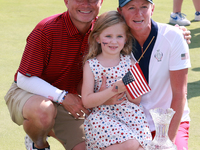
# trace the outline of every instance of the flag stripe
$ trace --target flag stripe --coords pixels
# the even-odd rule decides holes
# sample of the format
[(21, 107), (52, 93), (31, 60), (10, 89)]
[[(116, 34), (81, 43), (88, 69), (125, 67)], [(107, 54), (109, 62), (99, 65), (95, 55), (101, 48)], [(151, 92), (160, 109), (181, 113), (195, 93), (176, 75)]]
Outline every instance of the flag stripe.
[[(132, 83), (136, 86), (135, 87), (139, 93), (143, 93), (141, 92), (144, 91), (144, 87), (143, 84), (139, 83), (140, 81), (141, 83), (140, 77), (136, 75), (139, 73), (135, 73), (132, 69), (131, 72), (132, 74), (136, 79), (135, 83)], [(136, 84), (138, 85), (135, 85)], [(138, 88), (137, 89), (137, 87), (138, 87)]]
[(138, 74), (139, 74), (144, 86), (145, 86), (146, 90), (150, 90), (150, 88), (144, 76), (140, 67), (138, 63), (135, 65), (137, 66), (136, 69), (138, 70)]
[(138, 72), (137, 68), (133, 68), (135, 69), (131, 69), (131, 72), (136, 79), (136, 83), (140, 84), (138, 86), (138, 88), (142, 91), (148, 90), (147, 89), (145, 85), (145, 83), (142, 77), (140, 72)]
[(133, 99), (137, 98), (137, 97), (134, 92), (128, 84), (126, 87), (126, 88), (128, 92)]
[(141, 95), (142, 91), (141, 87), (139, 86), (141, 85), (137, 85), (140, 83), (137, 83), (137, 79), (135, 83), (134, 81), (131, 85), (133, 85), (134, 88), (138, 96), (136, 97), (139, 97)]
[(123, 78), (122, 81), (123, 81), (125, 85), (127, 90), (132, 98), (134, 99), (150, 91), (151, 89), (148, 84), (146, 80), (138, 63), (137, 62)]
[(135, 95), (137, 95), (134, 97), (139, 97), (140, 95), (138, 92), (136, 87), (137, 87), (135, 84), (135, 82), (131, 82), (133, 83), (128, 85), (131, 86), (131, 89), (134, 94)]
[[(141, 83), (142, 85), (145, 89), (150, 91), (150, 88), (144, 76), (140, 67), (138, 63), (137, 62), (135, 67), (134, 65), (135, 72), (136, 70), (135, 76), (138, 76), (140, 78), (136, 81), (140, 82), (139, 81), (143, 82)], [(134, 70), (132, 69), (131, 69), (132, 71)]]

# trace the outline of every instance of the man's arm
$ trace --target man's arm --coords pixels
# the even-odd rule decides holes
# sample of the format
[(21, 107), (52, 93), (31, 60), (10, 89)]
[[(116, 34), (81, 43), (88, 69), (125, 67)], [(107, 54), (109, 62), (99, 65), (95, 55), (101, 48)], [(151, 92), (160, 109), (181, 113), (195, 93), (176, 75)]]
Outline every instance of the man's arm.
[(19, 72), (18, 71), (17, 78), (17, 86), (24, 90), (34, 94), (43, 96), (55, 102), (57, 101), (62, 92), (63, 91), (59, 89), (50, 84), (44, 80), (36, 76), (29, 77), (25, 76)]
[[(29, 92), (34, 93), (34, 94), (43, 96), (55, 102), (58, 100), (63, 91), (53, 86), (47, 82), (36, 76), (28, 77), (25, 76), (20, 73), (18, 73), (17, 80), (17, 86)], [(89, 114), (89, 111), (83, 107), (83, 105), (81, 99), (78, 95), (69, 93), (65, 97), (65, 98), (62, 103), (63, 107), (68, 111), (76, 118), (81, 117), (83, 116), (83, 112), (87, 114)]]

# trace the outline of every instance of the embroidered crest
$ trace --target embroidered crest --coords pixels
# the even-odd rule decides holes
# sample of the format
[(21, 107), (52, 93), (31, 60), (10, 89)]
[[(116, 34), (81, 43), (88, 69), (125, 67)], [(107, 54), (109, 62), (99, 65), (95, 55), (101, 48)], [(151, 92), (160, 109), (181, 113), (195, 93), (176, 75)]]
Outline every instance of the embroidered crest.
[(158, 49), (154, 56), (157, 60), (159, 62), (162, 60), (163, 54), (160, 50), (161, 49)]

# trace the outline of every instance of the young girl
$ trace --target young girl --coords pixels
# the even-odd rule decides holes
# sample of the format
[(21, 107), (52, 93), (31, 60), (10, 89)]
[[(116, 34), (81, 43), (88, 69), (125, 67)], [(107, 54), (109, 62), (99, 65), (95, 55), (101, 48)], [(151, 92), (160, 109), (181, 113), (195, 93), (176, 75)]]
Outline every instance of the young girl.
[[(104, 103), (116, 94), (124, 92), (126, 90), (117, 88), (122, 81), (118, 81), (126, 74), (135, 62), (130, 56), (132, 47), (132, 38), (128, 28), (122, 17), (115, 11), (111, 11), (105, 13), (100, 16), (94, 26), (94, 28), (89, 37), (89, 52), (85, 59), (83, 74), (82, 99), (83, 103), (86, 108), (92, 108), (92, 112), (85, 120), (84, 124), (86, 135), (86, 142), (87, 150), (95, 150), (99, 149), (112, 150), (143, 150), (151, 139), (151, 134), (145, 116), (143, 112), (143, 108), (140, 104), (141, 97), (134, 99), (132, 99), (128, 93), (124, 94), (125, 101), (116, 105), (104, 105)], [(106, 82), (107, 90), (99, 91), (101, 85), (103, 76), (106, 76)]]

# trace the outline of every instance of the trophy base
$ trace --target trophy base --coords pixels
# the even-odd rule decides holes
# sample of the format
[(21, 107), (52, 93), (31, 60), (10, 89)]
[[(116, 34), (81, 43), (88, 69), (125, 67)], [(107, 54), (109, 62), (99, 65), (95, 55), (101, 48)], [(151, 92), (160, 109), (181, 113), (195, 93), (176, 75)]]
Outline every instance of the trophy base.
[(176, 147), (172, 147), (174, 148), (170, 147), (171, 148), (167, 147), (164, 147), (156, 145), (152, 146), (150, 146), (146, 149), (149, 150), (177, 150)]
[(164, 145), (158, 144), (156, 144), (152, 142), (153, 143), (151, 143), (147, 146), (147, 150), (177, 150), (176, 144), (175, 146), (173, 143), (171, 143), (169, 145), (169, 143), (165, 145), (164, 143)]

